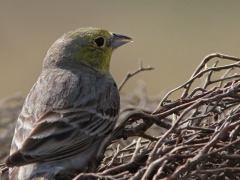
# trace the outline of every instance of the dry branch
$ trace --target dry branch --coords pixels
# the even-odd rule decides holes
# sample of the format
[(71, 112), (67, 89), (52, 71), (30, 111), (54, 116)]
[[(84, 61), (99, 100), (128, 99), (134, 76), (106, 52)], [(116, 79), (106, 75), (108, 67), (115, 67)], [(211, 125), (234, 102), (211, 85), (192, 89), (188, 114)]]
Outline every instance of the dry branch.
[(140, 59), (139, 64), (139, 69), (132, 73), (128, 73), (124, 80), (122, 82), (119, 87), (119, 91), (120, 91), (129, 78), (130, 78), (135, 75), (143, 71), (149, 70), (153, 70), (154, 68), (150, 66), (146, 67), (147, 68), (142, 67), (142, 62)]

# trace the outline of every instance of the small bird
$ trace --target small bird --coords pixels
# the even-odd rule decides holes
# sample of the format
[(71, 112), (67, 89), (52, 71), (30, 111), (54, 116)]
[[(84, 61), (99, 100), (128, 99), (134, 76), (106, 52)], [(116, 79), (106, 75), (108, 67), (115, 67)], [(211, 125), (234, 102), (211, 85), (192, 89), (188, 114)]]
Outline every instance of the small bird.
[(97, 152), (101, 149), (101, 143), (112, 131), (118, 118), (120, 106), (120, 99), (117, 86), (109, 71), (111, 55), (115, 49), (124, 44), (133, 41), (130, 37), (112, 33), (100, 28), (81, 28), (66, 33), (53, 44), (48, 51), (43, 63), (43, 69), (37, 81), (29, 92), (17, 121), (9, 157), (5, 161), (6, 165), (10, 168), (9, 172), (10, 180), (45, 180), (54, 179), (60, 173), (67, 173), (72, 174), (84, 171), (92, 159), (96, 157)]

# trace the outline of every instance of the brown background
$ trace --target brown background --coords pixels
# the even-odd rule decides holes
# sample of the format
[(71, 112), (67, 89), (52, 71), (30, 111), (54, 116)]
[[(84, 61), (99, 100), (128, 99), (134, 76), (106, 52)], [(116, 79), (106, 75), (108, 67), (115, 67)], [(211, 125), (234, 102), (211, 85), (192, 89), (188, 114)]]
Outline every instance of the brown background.
[(128, 1), (117, 1), (107, 0), (103, 1), (87, 0), (76, 1), (50, 0), (33, 1), (33, 0), (16, 1), (0, 0), (0, 99), (13, 94), (19, 92), (26, 96), (29, 90), (32, 86), (41, 72), (42, 62), (48, 49), (54, 41), (67, 31), (75, 29), (79, 27), (101, 27), (110, 31), (130, 36), (134, 39), (134, 43), (128, 44), (118, 49), (114, 54), (112, 58), (111, 71), (118, 85), (125, 76), (127, 72), (136, 70), (140, 58), (145, 66), (150, 65), (156, 68), (154, 71), (146, 72), (136, 76), (125, 85), (123, 92), (130, 92), (138, 85), (137, 80), (142, 78), (147, 85), (149, 94), (155, 95), (165, 90), (168, 90), (186, 81), (203, 58), (210, 53), (219, 52), (240, 57), (240, 39), (239, 35), (240, 31), (240, 1), (236, 0), (229, 1), (225, 0), (199, 1), (194, 1), (190, 0), (180, 1), (175, 0), (169, 1), (146, 1), (142, 0)]

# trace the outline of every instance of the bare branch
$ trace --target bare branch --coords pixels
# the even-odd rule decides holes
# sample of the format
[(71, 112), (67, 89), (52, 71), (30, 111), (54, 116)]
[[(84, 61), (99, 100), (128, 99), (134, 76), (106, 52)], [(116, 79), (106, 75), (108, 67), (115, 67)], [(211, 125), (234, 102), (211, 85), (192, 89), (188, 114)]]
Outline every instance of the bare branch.
[(137, 74), (143, 71), (149, 70), (153, 70), (154, 68), (150, 66), (146, 67), (147, 68), (142, 67), (142, 62), (140, 59), (139, 64), (139, 69), (132, 73), (128, 73), (124, 80), (122, 82), (119, 87), (119, 92), (121, 90), (123, 86), (127, 81), (128, 79)]

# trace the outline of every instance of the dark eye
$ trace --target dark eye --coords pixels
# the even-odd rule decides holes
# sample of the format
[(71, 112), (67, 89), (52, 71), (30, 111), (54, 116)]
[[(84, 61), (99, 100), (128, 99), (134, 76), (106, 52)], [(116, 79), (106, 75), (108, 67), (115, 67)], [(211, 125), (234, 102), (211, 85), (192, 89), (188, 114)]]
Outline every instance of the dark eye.
[(104, 45), (104, 39), (101, 37), (98, 38), (94, 40), (94, 41), (98, 47), (100, 47)]

